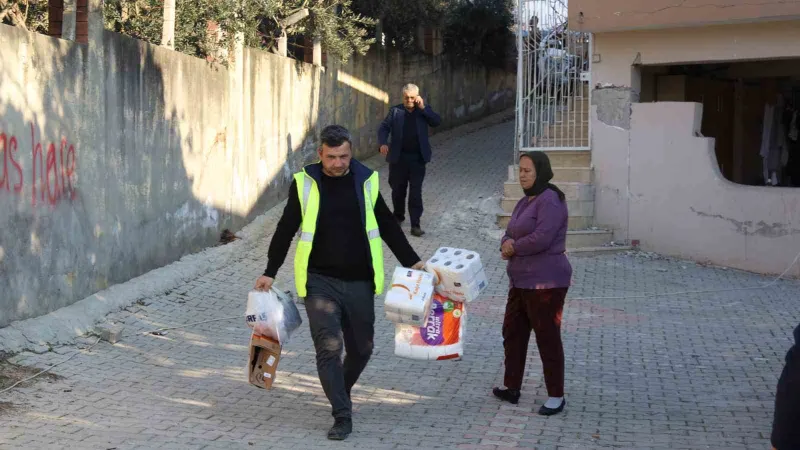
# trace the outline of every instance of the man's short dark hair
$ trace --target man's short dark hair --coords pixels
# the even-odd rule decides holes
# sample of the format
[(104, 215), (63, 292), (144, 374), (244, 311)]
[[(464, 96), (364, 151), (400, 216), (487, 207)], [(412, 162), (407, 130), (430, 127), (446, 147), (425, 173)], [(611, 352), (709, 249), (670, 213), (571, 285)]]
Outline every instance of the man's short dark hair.
[(352, 142), (350, 132), (344, 127), (340, 125), (329, 125), (322, 130), (320, 134), (320, 139), (321, 145), (325, 145), (329, 147), (340, 147), (345, 141), (352, 145)]

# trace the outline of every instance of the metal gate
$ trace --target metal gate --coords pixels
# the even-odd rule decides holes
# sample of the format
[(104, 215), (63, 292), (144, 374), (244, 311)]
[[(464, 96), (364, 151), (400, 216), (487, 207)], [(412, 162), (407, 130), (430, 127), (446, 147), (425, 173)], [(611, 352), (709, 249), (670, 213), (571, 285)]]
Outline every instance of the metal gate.
[(590, 145), (590, 65), (592, 52), (591, 34), (568, 30), (567, 19), (568, 15), (567, 0), (517, 0), (517, 46), (518, 50), (515, 161), (520, 152), (535, 150), (588, 150)]

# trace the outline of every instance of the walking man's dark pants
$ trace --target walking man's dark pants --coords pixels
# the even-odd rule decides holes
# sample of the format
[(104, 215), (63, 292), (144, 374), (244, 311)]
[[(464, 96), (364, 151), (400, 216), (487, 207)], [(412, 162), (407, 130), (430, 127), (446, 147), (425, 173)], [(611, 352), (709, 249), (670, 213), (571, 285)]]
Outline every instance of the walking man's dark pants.
[[(345, 281), (312, 273), (308, 273), (307, 292), (305, 303), (312, 337), (316, 351), (317, 368), (322, 387), (332, 406), (332, 415), (338, 419), (351, 418), (352, 410), (350, 391), (369, 361), (373, 349), (375, 316), (374, 307), (374, 289), (372, 281)], [(341, 357), (343, 348), (347, 351), (343, 364)]]
[(405, 218), (405, 203), (407, 191), (409, 196), (408, 203), (408, 209), (410, 221), (412, 227), (420, 227), (420, 223), (423, 210), (422, 187), (426, 171), (426, 164), (420, 155), (403, 154), (397, 163), (390, 163), (389, 182), (392, 189), (393, 212), (400, 221)]

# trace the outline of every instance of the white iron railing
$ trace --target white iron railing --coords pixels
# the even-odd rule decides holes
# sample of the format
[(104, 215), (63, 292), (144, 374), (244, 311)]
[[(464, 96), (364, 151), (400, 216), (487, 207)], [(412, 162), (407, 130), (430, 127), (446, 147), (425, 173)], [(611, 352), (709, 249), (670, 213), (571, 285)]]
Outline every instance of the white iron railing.
[(518, 50), (515, 161), (520, 152), (535, 150), (588, 150), (590, 146), (590, 115), (592, 34), (568, 30), (567, 22), (568, 13), (566, 0), (517, 0), (517, 46)]

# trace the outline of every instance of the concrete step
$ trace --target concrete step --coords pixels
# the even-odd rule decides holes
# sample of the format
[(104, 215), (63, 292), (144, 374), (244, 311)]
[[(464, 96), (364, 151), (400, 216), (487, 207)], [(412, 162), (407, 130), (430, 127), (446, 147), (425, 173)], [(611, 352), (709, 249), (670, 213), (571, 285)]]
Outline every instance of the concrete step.
[(619, 245), (610, 245), (608, 246), (593, 247), (573, 248), (567, 248), (567, 254), (571, 256), (592, 256), (629, 251), (635, 249), (631, 246)]
[[(544, 150), (550, 160), (552, 167), (591, 167), (591, 150)], [(518, 179), (518, 164), (508, 165), (508, 182), (516, 182)]]
[(567, 232), (567, 248), (572, 249), (585, 248), (600, 247), (611, 242), (613, 238), (613, 232), (606, 230), (572, 230)]
[[(567, 200), (567, 205), (570, 217), (594, 217), (594, 201)], [(503, 197), (501, 200), (501, 207), (504, 212), (512, 213), (520, 199), (521, 198), (513, 198)]]
[(567, 233), (567, 240), (566, 245), (568, 249), (599, 248), (604, 246), (611, 242), (613, 235), (612, 231), (604, 230), (599, 230), (583, 229), (581, 230), (569, 230)]
[(591, 168), (583, 167), (553, 167), (554, 178), (553, 179), (553, 183), (557, 185), (561, 183), (565, 183), (569, 182), (589, 184), (593, 182), (593, 172)]
[(587, 96), (581, 97), (577, 96), (575, 97), (570, 97), (565, 103), (571, 110), (580, 111), (587, 111), (587, 112), (591, 110), (591, 99)]
[(566, 139), (581, 140), (588, 139), (589, 135), (588, 123), (561, 123), (559, 124), (552, 124), (544, 128), (544, 131), (542, 135), (542, 139)]
[[(558, 103), (550, 104), (543, 104), (539, 106), (538, 114), (534, 113), (533, 119), (537, 121), (550, 122), (558, 122), (566, 120), (568, 117), (572, 121), (584, 121), (588, 121), (591, 109), (591, 101), (587, 98), (570, 98)], [(550, 116), (551, 113), (555, 116)]]
[(550, 148), (589, 148), (590, 141), (587, 137), (579, 139), (566, 136), (562, 137), (556, 138), (540, 138), (537, 140), (530, 142), (532, 147), (545, 149)]
[[(556, 167), (591, 167), (591, 150), (544, 150), (550, 160), (551, 166)], [(508, 181), (513, 181), (517, 180), (518, 165), (510, 165)]]
[[(568, 230), (583, 230), (591, 228), (593, 224), (593, 217), (583, 216), (570, 216), (568, 219)], [(511, 217), (511, 213), (504, 212), (497, 214), (497, 225), (502, 229), (506, 229)]]
[(577, 126), (581, 124), (588, 127), (589, 119), (589, 110), (571, 110), (567, 111), (557, 111), (553, 120), (543, 122), (551, 125), (555, 125), (565, 123), (571, 124), (573, 126)]
[[(595, 193), (593, 184), (572, 182), (560, 182), (555, 183), (564, 193), (568, 201), (594, 201)], [(504, 183), (504, 197), (510, 199), (518, 199), (523, 197), (524, 193), (518, 181), (508, 181)]]
[(591, 151), (587, 150), (578, 150), (576, 151), (546, 151), (551, 163), (551, 166), (562, 167), (591, 167)]

